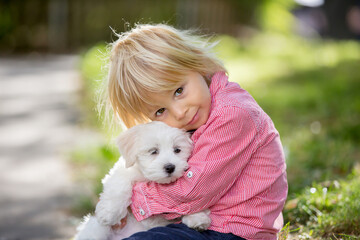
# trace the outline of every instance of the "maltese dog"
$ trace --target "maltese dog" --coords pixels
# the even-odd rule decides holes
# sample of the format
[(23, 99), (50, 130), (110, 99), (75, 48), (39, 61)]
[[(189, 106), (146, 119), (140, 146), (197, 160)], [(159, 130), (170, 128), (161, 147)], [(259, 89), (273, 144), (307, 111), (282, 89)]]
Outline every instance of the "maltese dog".
[[(192, 149), (192, 144), (189, 134), (179, 129), (170, 127), (164, 123), (160, 122), (150, 122), (150, 123), (138, 125), (122, 133), (117, 139), (117, 144), (122, 155), (102, 181), (103, 185), (103, 191), (100, 196), (100, 199), (96, 207), (95, 216), (87, 215), (77, 229), (78, 232), (74, 240), (92, 240), (122, 239), (140, 231), (145, 231), (151, 228), (159, 226), (166, 226), (172, 222), (159, 215), (148, 218), (139, 222), (135, 218), (128, 207), (131, 203), (132, 187), (135, 182), (154, 181), (161, 184), (168, 184), (183, 176), (188, 167), (187, 160), (191, 153)], [(205, 230), (210, 226), (211, 220), (209, 216), (210, 212), (211, 211), (207, 210), (182, 217), (182, 222), (189, 227), (200, 231)], [(126, 226), (119, 230), (112, 230), (111, 226), (119, 223), (125, 216), (127, 221)]]

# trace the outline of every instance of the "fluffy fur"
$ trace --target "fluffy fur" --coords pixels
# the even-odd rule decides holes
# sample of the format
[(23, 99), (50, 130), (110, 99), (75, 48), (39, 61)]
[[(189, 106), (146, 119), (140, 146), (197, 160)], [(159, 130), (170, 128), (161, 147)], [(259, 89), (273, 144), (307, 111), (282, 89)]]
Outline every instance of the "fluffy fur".
[[(157, 226), (165, 226), (171, 222), (160, 216), (153, 216), (138, 223), (128, 208), (131, 202), (132, 187), (135, 182), (142, 181), (153, 181), (164, 184), (170, 183), (183, 176), (184, 172), (188, 167), (187, 160), (191, 153), (192, 147), (192, 143), (188, 134), (179, 129), (170, 127), (161, 122), (150, 122), (152, 123), (138, 125), (121, 134), (117, 139), (117, 143), (122, 156), (102, 181), (103, 185), (103, 191), (100, 196), (100, 199), (96, 207), (95, 216), (88, 215), (84, 219), (82, 223), (78, 228), (78, 233), (75, 237), (75, 240), (87, 240), (92, 239), (96, 240), (117, 239), (121, 239), (129, 236), (136, 232), (144, 231)], [(182, 222), (188, 226), (200, 230), (204, 230), (208, 228), (210, 224), (209, 210), (182, 217)], [(109, 227), (120, 222), (125, 217), (127, 217), (127, 223), (124, 228), (115, 232)]]

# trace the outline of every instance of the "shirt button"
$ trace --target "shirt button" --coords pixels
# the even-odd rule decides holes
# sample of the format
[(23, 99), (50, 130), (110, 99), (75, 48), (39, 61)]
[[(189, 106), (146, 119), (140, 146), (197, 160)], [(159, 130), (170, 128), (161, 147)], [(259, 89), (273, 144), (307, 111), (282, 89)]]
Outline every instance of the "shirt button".
[(187, 174), (188, 179), (189, 178), (192, 178), (193, 176), (193, 172), (191, 171), (190, 170)]
[(145, 211), (143, 209), (139, 209), (139, 213), (143, 216), (145, 215)]

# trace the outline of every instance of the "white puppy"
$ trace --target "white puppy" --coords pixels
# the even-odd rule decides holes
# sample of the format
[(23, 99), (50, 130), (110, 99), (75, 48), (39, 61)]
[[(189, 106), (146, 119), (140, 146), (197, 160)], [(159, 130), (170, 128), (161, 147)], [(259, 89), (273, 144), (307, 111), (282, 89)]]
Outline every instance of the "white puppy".
[[(160, 216), (153, 216), (138, 223), (128, 208), (131, 202), (132, 187), (135, 182), (144, 181), (154, 181), (163, 184), (168, 184), (183, 176), (188, 167), (187, 160), (191, 153), (192, 147), (192, 143), (188, 134), (179, 129), (170, 127), (162, 122), (152, 122), (147, 124), (138, 125), (122, 133), (117, 139), (117, 143), (122, 156), (102, 181), (103, 185), (103, 191), (100, 196), (100, 199), (96, 207), (96, 217), (89, 215), (85, 217), (83, 222), (78, 228), (78, 233), (75, 237), (75, 240), (95, 239), (93, 240), (121, 239), (129, 236), (136, 232), (145, 231), (151, 228), (159, 226), (165, 226), (171, 222)], [(203, 210), (205, 211), (182, 217), (182, 222), (192, 228), (199, 230), (206, 230), (209, 226), (211, 222), (209, 215), (210, 210)], [(123, 229), (113, 232), (110, 226), (117, 224), (125, 217), (127, 217), (127, 224)]]

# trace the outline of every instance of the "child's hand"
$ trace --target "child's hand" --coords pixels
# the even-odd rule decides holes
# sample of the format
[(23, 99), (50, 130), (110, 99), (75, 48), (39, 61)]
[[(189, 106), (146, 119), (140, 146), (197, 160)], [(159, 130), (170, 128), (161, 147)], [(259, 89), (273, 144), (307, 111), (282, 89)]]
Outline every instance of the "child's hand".
[(127, 217), (126, 217), (122, 219), (121, 219), (120, 223), (116, 224), (112, 226), (111, 227), (113, 231), (115, 231), (121, 229), (125, 227), (127, 223)]

